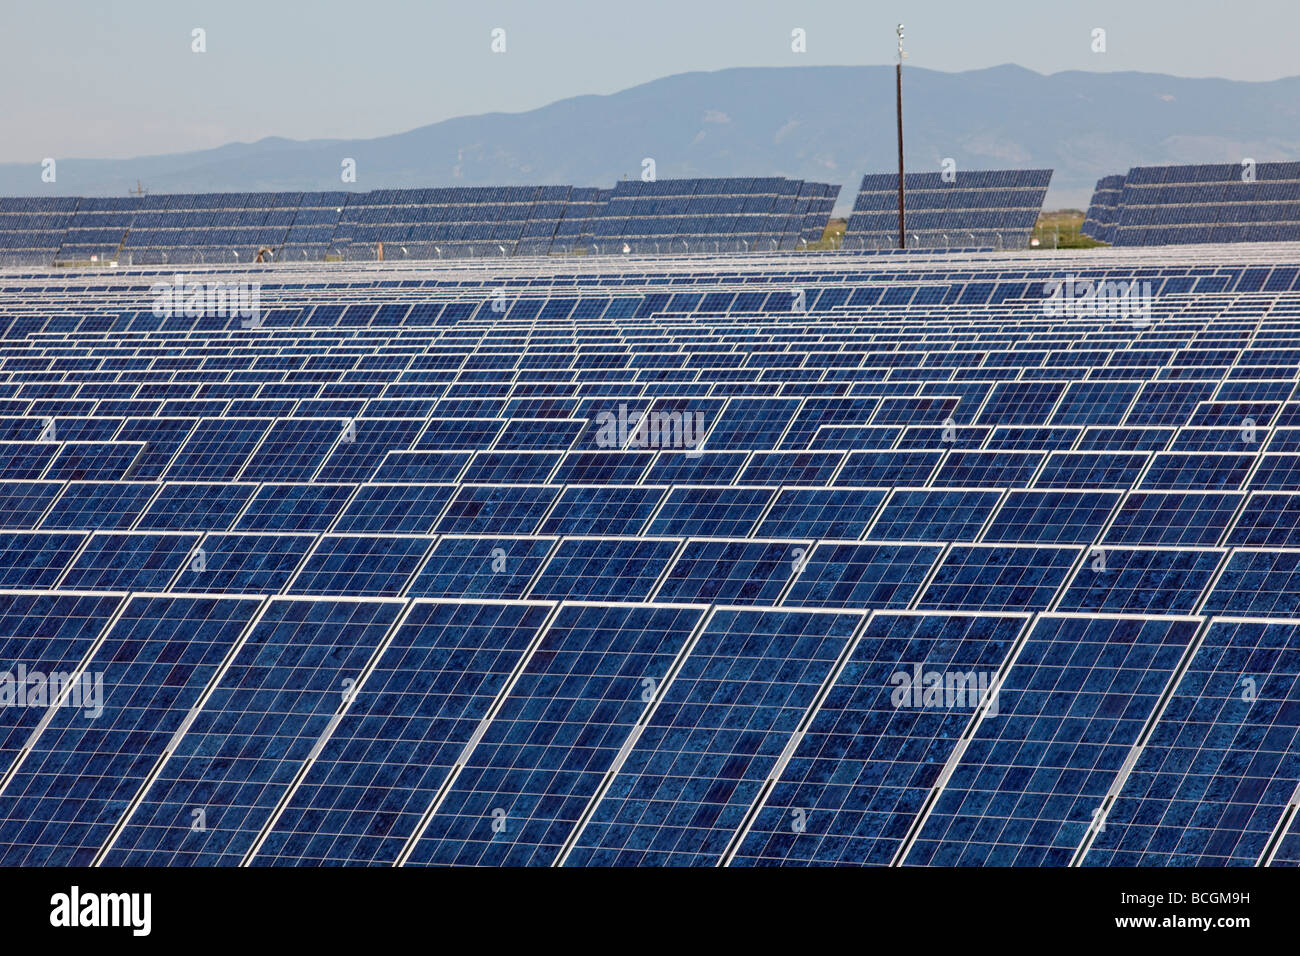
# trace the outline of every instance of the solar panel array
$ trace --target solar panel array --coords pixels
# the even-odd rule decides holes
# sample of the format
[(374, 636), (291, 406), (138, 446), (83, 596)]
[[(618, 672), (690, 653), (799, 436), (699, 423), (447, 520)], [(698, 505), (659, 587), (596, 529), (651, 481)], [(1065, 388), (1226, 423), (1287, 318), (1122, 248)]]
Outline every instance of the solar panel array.
[(71, 222), (77, 206), (77, 199), (68, 197), (0, 197), (0, 264), (18, 262), (49, 263), (58, 251), (60, 238)]
[(672, 252), (769, 251), (789, 250), (821, 237), (840, 187), (775, 177), (735, 179), (626, 180), (619, 182), (590, 225), (593, 252), (615, 253), (625, 251), (639, 254)]
[[(1300, 162), (1260, 162), (1246, 160), (1239, 164), (1222, 164), (1132, 167), (1124, 177), (1106, 177), (1099, 181), (1087, 219), (1098, 224), (1099, 231), (1088, 233), (1118, 246), (1142, 246), (1196, 243), (1222, 243), (1300, 240)], [(1117, 179), (1121, 193), (1113, 195)]]
[(432, 258), (483, 255), (490, 249), (499, 255), (513, 255), (518, 252), (547, 255), (572, 188), (568, 186), (528, 186), (524, 187), (470, 187), (378, 190), (352, 197), (345, 209), (333, 241), (345, 259), (375, 259), (379, 242), (385, 244), (385, 257)]
[(1111, 175), (1099, 179), (1089, 205), (1085, 220), (1080, 229), (1082, 233), (1100, 241), (1108, 241), (1115, 223), (1125, 180), (1124, 175)]
[[(1011, 249), (1026, 247), (1044, 201), (1053, 170), (957, 170), (950, 173), (908, 173), (904, 176), (905, 226), (909, 248), (934, 248), (981, 247)], [(865, 174), (846, 229), (843, 249), (890, 248), (898, 243), (898, 177), (896, 173)]]
[(790, 250), (822, 238), (840, 187), (784, 178), (746, 179), (735, 178), (623, 182), (614, 190), (566, 186), (468, 187), (375, 190), (368, 192), (299, 192), (160, 194), (125, 197), (0, 198), (0, 265), (41, 266), (111, 260), (136, 265), (250, 264), (257, 257), (282, 262), (530, 256), (632, 251), (642, 254), (690, 251)]
[[(199, 270), (205, 281), (260, 280), (260, 317), (155, 315), (151, 287), (170, 271), (7, 272), (0, 281), (0, 712), (0, 860), (9, 865), (1295, 865), (1300, 838), (1300, 246), (1170, 252), (1094, 251), (1087, 255), (950, 254), (608, 258)], [(1073, 273), (1079, 280), (1150, 281), (1149, 312), (1138, 318), (1051, 306), (1044, 291)]]

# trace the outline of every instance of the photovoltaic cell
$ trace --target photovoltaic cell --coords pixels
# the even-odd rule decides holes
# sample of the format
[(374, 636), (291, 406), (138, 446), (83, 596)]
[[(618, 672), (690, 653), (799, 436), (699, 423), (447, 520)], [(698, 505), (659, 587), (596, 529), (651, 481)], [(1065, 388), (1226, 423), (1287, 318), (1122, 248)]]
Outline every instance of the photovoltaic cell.
[[(700, 608), (630, 606), (564, 605), (471, 755), (414, 850), (410, 862), (467, 865), (551, 865), (638, 720), (651, 707), (654, 696), (645, 692), (663, 680), (704, 611)], [(495, 831), (493, 812), (503, 811), (504, 828)]]
[(1049, 617), (1038, 620), (996, 695), (996, 706), (985, 713), (907, 855), (907, 864), (1064, 866), (1070, 862), (1195, 632), (1197, 621)]
[(412, 581), (407, 593), (411, 597), (480, 599), (513, 599), (522, 597), (555, 545), (555, 539), (548, 537), (526, 538), (504, 536), (486, 537), (445, 536), (438, 539), (428, 559)]
[(93, 534), (60, 583), (60, 588), (78, 590), (164, 591), (180, 569), (194, 557), (194, 551), (200, 539), (200, 534), (170, 533), (141, 533), (97, 532)]
[(1223, 551), (1209, 550), (1097, 548), (1091, 550), (1069, 584), (1065, 587), (1056, 611), (1159, 614), (1163, 613), (1184, 614), (1197, 610), (1199, 598), (1213, 576), (1223, 557)]
[(782, 604), (795, 607), (860, 608), (907, 608), (942, 550), (942, 545), (876, 544), (841, 544), (821, 541), (804, 563)]
[(917, 604), (918, 609), (934, 610), (947, 609), (996, 612), (997, 611), (1045, 610), (1068, 574), (1078, 552), (1078, 548), (957, 545), (949, 551)]
[(996, 673), (1026, 621), (1018, 616), (878, 614), (872, 618), (742, 843), (732, 865), (889, 865), (973, 714), (965, 701), (927, 702), (906, 684), (916, 673)]
[(854, 539), (861, 537), (886, 494), (885, 490), (849, 488), (783, 488), (755, 531), (756, 537), (777, 538), (800, 534), (821, 538)]
[[(108, 865), (235, 865), (241, 861), (322, 736), (330, 733), (332, 718), (343, 706), (351, 681), (355, 682), (402, 610), (402, 602), (348, 601), (293, 601), (277, 598), (268, 605), (185, 735), (178, 742), (104, 861)], [(192, 828), (192, 809), (206, 807), (205, 828)]]
[(1123, 496), (1121, 491), (1057, 491), (1013, 490), (1008, 493), (981, 540), (989, 542), (1053, 544), (1086, 544), (1096, 540), (1109, 516)]
[(998, 491), (973, 489), (937, 489), (933, 490), (898, 488), (890, 496), (870, 530), (869, 536), (872, 540), (889, 541), (975, 541), (1003, 495)]
[(717, 861), (726, 849), (784, 749), (861, 620), (859, 615), (790, 611), (720, 609), (710, 619), (676, 677), (665, 688), (644, 729), (600, 801), (565, 862), (570, 865), (699, 865)]
[(527, 596), (536, 599), (563, 600), (619, 600), (634, 601), (647, 599), (678, 547), (676, 540), (570, 538), (562, 541), (541, 571)]
[(1251, 866), (1259, 859), (1300, 779), (1300, 626), (1293, 622), (1268, 623), (1223, 620), (1212, 622), (1105, 821), (1083, 861), (1084, 865)]
[(487, 604), (416, 601), (321, 751), (252, 861), (259, 865), (393, 864), (509, 676), (543, 624), (551, 608), (541, 604)]
[[(19, 675), (62, 673), (70, 674), (84, 657), (121, 602), (121, 596), (66, 594), (0, 594), (0, 659), (9, 673), (12, 691), (16, 693)], [(0, 709), (0, 774), (6, 773), (50, 704), (47, 693), (36, 700), (37, 706), (17, 706), (18, 700)], [(17, 832), (23, 829), (21, 820), (6, 820), (0, 816), (0, 830), (8, 844)], [(30, 688), (39, 691), (42, 686), (38, 683)]]
[(666, 574), (655, 596), (656, 601), (717, 604), (753, 604), (774, 605), (812, 545), (807, 541), (784, 541), (766, 542), (744, 541), (690, 540), (685, 546)]
[[(223, 661), (257, 610), (258, 600), (209, 597), (155, 596), (132, 598), (88, 669), (102, 677), (103, 714), (90, 720), (85, 709), (60, 708), (0, 798), (0, 840), (5, 865), (89, 865)], [(191, 831), (190, 805), (167, 835), (179, 840)]]
[(288, 593), (303, 594), (361, 596), (398, 596), (420, 565), (432, 542), (432, 538), (417, 536), (326, 535), (320, 538), (287, 589)]

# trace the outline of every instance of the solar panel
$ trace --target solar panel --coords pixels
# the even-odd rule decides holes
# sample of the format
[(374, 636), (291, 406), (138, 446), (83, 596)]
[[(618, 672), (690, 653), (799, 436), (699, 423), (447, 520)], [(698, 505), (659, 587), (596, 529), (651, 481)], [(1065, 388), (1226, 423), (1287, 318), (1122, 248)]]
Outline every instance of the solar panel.
[(396, 596), (403, 593), (408, 581), (419, 567), (432, 542), (431, 538), (419, 536), (376, 536), (341, 534), (320, 537), (290, 583), (285, 586), (289, 593), (360, 596)]
[[(7, 865), (90, 865), (113, 834), (126, 806), (153, 778), (154, 765), (184, 728), (191, 713), (261, 603), (248, 599), (168, 595), (132, 597), (85, 672), (99, 688), (99, 705), (57, 708), (0, 798), (0, 840)], [(68, 605), (66, 599), (46, 607), (76, 611), (78, 627), (87, 628), (105, 619), (113, 604)], [(182, 840), (194, 821), (189, 805), (175, 826), (156, 835)], [(98, 719), (87, 719), (102, 704), (103, 711)]]
[(1042, 618), (1036, 623), (1002, 683), (996, 689), (996, 704), (985, 710), (907, 855), (908, 864), (965, 865), (1066, 865), (1071, 861), (1195, 632), (1195, 620)]
[(852, 544), (820, 542), (807, 558), (801, 558), (797, 576), (783, 600), (784, 604), (797, 607), (852, 608), (907, 608), (927, 578), (928, 573), (943, 550), (943, 545), (878, 544), (874, 543)]
[[(662, 690), (652, 714), (562, 862), (568, 865), (683, 865), (717, 861), (722, 856), (821, 686), (862, 621), (859, 614), (725, 609), (713, 613), (678, 673)], [(780, 672), (779, 684), (769, 678)]]
[(807, 541), (774, 541), (770, 542), (703, 540), (692, 540), (687, 542), (665, 573), (661, 584), (655, 593), (655, 600), (686, 603), (775, 605), (812, 544)]
[(1078, 553), (1078, 549), (1063, 547), (1024, 547), (969, 545), (958, 545), (951, 548), (941, 562), (929, 585), (920, 596), (916, 608), (927, 610), (977, 610), (988, 611), (1045, 610), (1068, 574)]
[(656, 699), (655, 692), (702, 616), (702, 608), (662, 606), (578, 604), (562, 606), (475, 747), (464, 759), (464, 767), (431, 817), (408, 861), (413, 864), (499, 865), (547, 865), (554, 862), (625, 743)]
[(570, 538), (562, 541), (537, 576), (528, 593), (528, 597), (541, 599), (610, 600), (645, 600), (667, 568), (679, 544), (674, 540), (630, 540)]
[[(251, 850), (301, 768), (313, 758), (316, 746), (334, 730), (332, 717), (339, 713), (386, 635), (403, 610), (402, 602), (336, 600), (323, 602), (275, 599), (267, 605), (212, 691), (155, 776), (104, 858), (107, 865), (236, 865)], [(203, 827), (193, 827), (193, 809), (204, 810)]]
[(396, 628), (369, 677), (357, 687), (354, 700), (321, 745), (300, 784), (291, 792), (251, 861), (256, 865), (361, 863), (386, 866), (396, 862), (441, 787), (545, 621), (551, 608), (543, 604), (417, 602)]
[(556, 539), (549, 537), (511, 537), (507, 536), (473, 537), (448, 535), (438, 539), (424, 564), (411, 581), (407, 593), (412, 597), (480, 599), (500, 598), (515, 599), (523, 596), (554, 549)]
[(888, 865), (894, 858), (980, 701), (942, 693), (928, 700), (922, 684), (928, 674), (964, 676), (996, 673), (1026, 621), (1023, 617), (921, 614), (876, 614), (870, 621), (741, 842), (733, 865)]
[(981, 531), (1003, 496), (1000, 491), (973, 489), (921, 489), (895, 488), (870, 529), (870, 537), (875, 540), (890, 541), (973, 541), (980, 537)]
[(1296, 625), (1290, 622), (1213, 621), (1137, 760), (1082, 862), (1086, 865), (1253, 865), (1258, 861), (1300, 779), (1300, 751), (1296, 749), (1297, 707)]
[[(1288, 676), (1295, 548), (1300, 496), (1300, 279), (1290, 246), (1035, 253), (997, 251), (996, 221), (1028, 234), (1046, 178), (1001, 170), (950, 184), (911, 178), (913, 249), (792, 250), (826, 191), (785, 179), (630, 181), (615, 193), (550, 187), (381, 190), (344, 195), (152, 197), (89, 203), (86, 215), (145, 215), (116, 269), (8, 269), (0, 292), (0, 597), (1, 703), (0, 852), (14, 862), (626, 864), (1287, 863), (1299, 859)], [(152, 283), (209, 254), (202, 281), (259, 282), (262, 320), (252, 328), (225, 314), (155, 316)], [(105, 677), (102, 718), (87, 724), (83, 707), (13, 706), (21, 667)], [(1150, 281), (1150, 316), (1050, 308), (1044, 298), (1071, 273), (1075, 292)], [(275, 267), (225, 255), (275, 215)], [(864, 183), (876, 208), (854, 210), (890, 233), (897, 186), (887, 174)], [(1195, 183), (1149, 181), (1143, 172), (1115, 188), (1227, 189), (1208, 165)], [(10, 215), (69, 215), (28, 197), (0, 200), (0, 248)], [(669, 248), (721, 225), (742, 249)], [(949, 212), (986, 223), (965, 237), (935, 235)], [(1167, 192), (1143, 211), (1214, 205)], [(200, 224), (210, 215), (263, 217), (260, 225)], [(150, 610), (139, 622), (113, 619), (126, 605)], [(1202, 228), (1186, 222), (1147, 222), (1145, 230)]]

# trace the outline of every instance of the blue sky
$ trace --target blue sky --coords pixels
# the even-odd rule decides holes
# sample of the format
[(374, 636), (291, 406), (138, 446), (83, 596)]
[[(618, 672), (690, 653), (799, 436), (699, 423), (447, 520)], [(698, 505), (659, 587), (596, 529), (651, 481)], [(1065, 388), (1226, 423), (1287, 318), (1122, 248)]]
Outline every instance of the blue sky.
[[(1300, 31), (1300, 4), (1292, 0), (1091, 0), (1086, 4), (1044, 0), (886, 2), (855, 0), (620, 0), (461, 0), (455, 3), (388, 0), (298, 0), (291, 2), (150, 0), (118, 1), (7, 4), (0, 39), (0, 85), (6, 93), (0, 162), (34, 162), (45, 156), (107, 158), (187, 151), (276, 135), (297, 139), (381, 136), (464, 114), (531, 109), (568, 96), (609, 93), (669, 74), (743, 66), (892, 63), (895, 22), (906, 22), (911, 64), (948, 72), (1013, 62), (1041, 72), (1134, 70), (1265, 82), (1298, 72), (1294, 39)], [(797, 27), (807, 31), (807, 53), (792, 53), (789, 34)], [(1092, 53), (1090, 33), (1096, 26), (1107, 30), (1107, 52)], [(191, 30), (206, 30), (207, 53), (191, 53)], [(506, 30), (506, 54), (491, 52), (491, 30)]]

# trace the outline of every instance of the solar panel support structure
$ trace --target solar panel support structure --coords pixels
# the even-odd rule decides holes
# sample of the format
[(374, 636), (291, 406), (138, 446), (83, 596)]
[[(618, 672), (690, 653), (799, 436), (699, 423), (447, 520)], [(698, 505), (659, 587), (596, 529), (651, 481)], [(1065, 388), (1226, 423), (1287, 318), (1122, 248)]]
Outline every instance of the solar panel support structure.
[(906, 249), (905, 218), (903, 130), (902, 107), (902, 79), (901, 70), (903, 61), (907, 54), (903, 49), (904, 25), (900, 23), (897, 27), (898, 45), (898, 62), (896, 66), (896, 104), (898, 159), (898, 248)]

